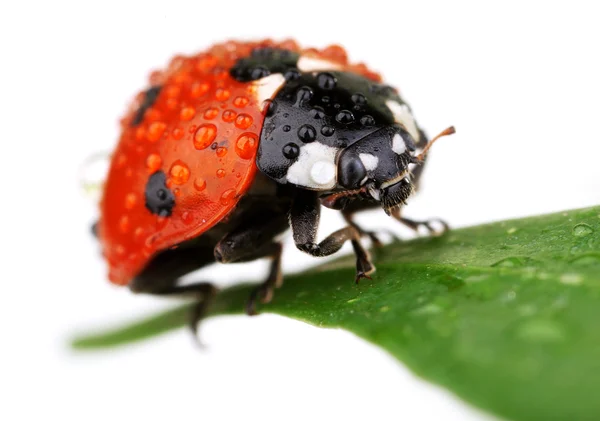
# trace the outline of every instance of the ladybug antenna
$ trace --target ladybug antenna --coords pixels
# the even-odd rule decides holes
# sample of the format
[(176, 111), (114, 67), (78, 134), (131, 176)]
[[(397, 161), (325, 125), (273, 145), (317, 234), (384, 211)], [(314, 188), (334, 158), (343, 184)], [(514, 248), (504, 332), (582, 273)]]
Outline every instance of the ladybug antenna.
[(436, 141), (440, 138), (446, 136), (454, 134), (456, 131), (453, 125), (444, 130), (436, 136), (430, 141), (426, 145), (422, 152), (414, 157), (413, 163), (423, 163), (428, 152), (431, 147), (434, 143)]

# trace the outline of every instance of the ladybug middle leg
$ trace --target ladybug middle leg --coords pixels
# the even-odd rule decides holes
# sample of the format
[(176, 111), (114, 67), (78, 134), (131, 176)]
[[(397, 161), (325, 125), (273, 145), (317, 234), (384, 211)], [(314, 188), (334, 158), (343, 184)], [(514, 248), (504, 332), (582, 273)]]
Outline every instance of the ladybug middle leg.
[(362, 278), (369, 278), (369, 274), (375, 270), (368, 253), (363, 247), (360, 242), (360, 233), (356, 228), (350, 225), (331, 234), (318, 244), (316, 242), (317, 232), (320, 216), (320, 204), (317, 192), (298, 189), (293, 202), (290, 214), (290, 224), (292, 229), (294, 241), (298, 249), (312, 255), (317, 257), (330, 255), (338, 251), (346, 241), (350, 240), (352, 244), (356, 257), (356, 284)]

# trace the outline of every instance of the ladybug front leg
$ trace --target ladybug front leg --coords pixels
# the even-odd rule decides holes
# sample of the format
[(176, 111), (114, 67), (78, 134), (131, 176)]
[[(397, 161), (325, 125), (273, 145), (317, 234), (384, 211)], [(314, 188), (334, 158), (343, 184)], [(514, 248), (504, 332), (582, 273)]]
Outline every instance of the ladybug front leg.
[(317, 244), (316, 239), (320, 216), (320, 204), (317, 192), (299, 189), (298, 190), (294, 200), (290, 214), (290, 224), (292, 229), (294, 241), (298, 249), (312, 255), (317, 257), (330, 255), (338, 251), (346, 241), (350, 240), (352, 244), (357, 260), (356, 265), (357, 271), (355, 280), (357, 284), (361, 278), (369, 278), (369, 274), (375, 270), (368, 253), (363, 247), (360, 242), (360, 233), (354, 226), (348, 226), (336, 231)]

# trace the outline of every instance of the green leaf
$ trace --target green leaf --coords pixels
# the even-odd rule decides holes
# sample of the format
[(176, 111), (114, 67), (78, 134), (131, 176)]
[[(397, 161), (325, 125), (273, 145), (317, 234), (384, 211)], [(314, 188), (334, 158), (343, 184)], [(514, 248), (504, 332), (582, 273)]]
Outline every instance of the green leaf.
[[(260, 311), (288, 316), (321, 327), (340, 327), (384, 348), (419, 375), (450, 390), (478, 407), (514, 420), (600, 420), (600, 238), (600, 206), (544, 216), (508, 221), (452, 231), (440, 238), (425, 238), (391, 244), (374, 255), (378, 270), (372, 278), (354, 286), (354, 260), (349, 255), (299, 275), (289, 276), (271, 304), (263, 306)], [(84, 349), (112, 346), (143, 339), (185, 324), (185, 306), (122, 329), (77, 340), (73, 346)], [(247, 285), (222, 291), (216, 302), (212, 314), (241, 313), (251, 287)]]

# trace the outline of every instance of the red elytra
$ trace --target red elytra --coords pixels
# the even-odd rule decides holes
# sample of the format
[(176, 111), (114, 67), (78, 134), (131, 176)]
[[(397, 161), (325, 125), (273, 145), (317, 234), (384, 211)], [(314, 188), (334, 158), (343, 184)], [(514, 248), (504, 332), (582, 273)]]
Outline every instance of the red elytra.
[[(364, 64), (349, 64), (344, 50), (338, 46), (331, 46), (322, 50), (300, 49), (294, 41), (275, 42), (267, 40), (258, 42), (231, 42), (215, 45), (207, 51), (190, 57), (176, 56), (165, 71), (151, 73), (149, 84), (162, 87), (158, 97), (146, 111), (140, 124), (131, 125), (144, 98), (144, 92), (140, 93), (121, 122), (122, 134), (113, 155), (100, 206), (101, 212), (98, 233), (109, 268), (109, 278), (114, 284), (126, 285), (144, 268), (156, 253), (198, 236), (215, 225), (234, 209), (240, 198), (249, 189), (257, 170), (255, 159), (264, 117), (262, 113), (263, 104), (258, 103), (256, 89), (252, 83), (241, 83), (230, 77), (229, 70), (238, 59), (249, 56), (252, 50), (258, 47), (275, 47), (295, 51), (301, 54), (335, 62), (346, 70), (355, 72), (376, 81), (382, 80), (378, 74), (370, 71)], [(145, 205), (145, 189), (149, 176), (157, 171), (163, 171), (167, 177), (167, 186), (175, 195), (176, 205), (169, 217), (161, 217), (148, 211)]]

